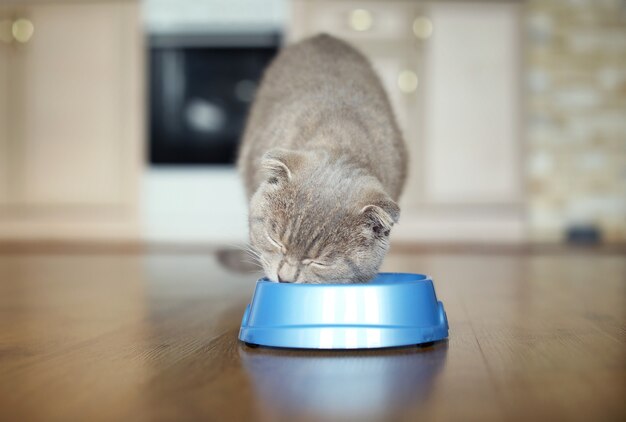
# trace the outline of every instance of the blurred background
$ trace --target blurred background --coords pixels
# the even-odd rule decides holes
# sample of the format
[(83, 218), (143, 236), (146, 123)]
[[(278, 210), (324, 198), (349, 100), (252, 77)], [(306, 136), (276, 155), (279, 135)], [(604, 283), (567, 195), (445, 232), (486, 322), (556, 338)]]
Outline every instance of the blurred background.
[(283, 45), (323, 31), (351, 42), (371, 59), (387, 90), (410, 151), (410, 179), (401, 202), (402, 220), (393, 234), (394, 243), (617, 243), (626, 241), (626, 0), (435, 1), (209, 0), (36, 0), (2, 0), (0, 7), (0, 241), (88, 241), (228, 245), (244, 243), (247, 238), (246, 199), (233, 163), (244, 122), (263, 70)]

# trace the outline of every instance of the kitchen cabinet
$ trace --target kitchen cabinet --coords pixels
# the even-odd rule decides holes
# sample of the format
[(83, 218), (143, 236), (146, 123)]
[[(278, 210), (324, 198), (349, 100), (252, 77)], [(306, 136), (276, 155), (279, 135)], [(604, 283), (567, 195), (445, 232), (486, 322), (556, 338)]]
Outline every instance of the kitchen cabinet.
[(407, 143), (409, 158), (409, 177), (401, 203), (401, 230), (395, 230), (395, 241), (497, 241), (512, 242), (524, 240), (526, 235), (523, 207), (524, 200), (521, 95), (521, 6), (512, 2), (452, 2), (295, 0), (292, 4), (292, 16), (288, 36), (290, 43), (322, 31), (349, 41), (370, 59), (388, 93)]
[(136, 236), (138, 187), (142, 152), (142, 42), (138, 1), (85, 1), (9, 2), (0, 8), (0, 238), (115, 238)]

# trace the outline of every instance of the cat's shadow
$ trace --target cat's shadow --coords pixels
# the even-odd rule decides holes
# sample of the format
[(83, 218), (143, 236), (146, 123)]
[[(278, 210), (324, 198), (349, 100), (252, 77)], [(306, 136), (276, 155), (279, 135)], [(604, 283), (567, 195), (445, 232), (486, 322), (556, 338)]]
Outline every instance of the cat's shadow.
[(343, 419), (368, 419), (381, 420), (409, 406), (414, 407), (425, 401), (433, 391), (436, 380), (445, 364), (448, 347), (448, 341), (443, 341), (424, 348), (415, 347), (361, 351), (314, 351), (259, 348), (252, 349), (242, 344), (238, 347), (242, 364), (252, 382), (258, 396), (277, 412), (293, 412), (316, 415), (320, 418)]

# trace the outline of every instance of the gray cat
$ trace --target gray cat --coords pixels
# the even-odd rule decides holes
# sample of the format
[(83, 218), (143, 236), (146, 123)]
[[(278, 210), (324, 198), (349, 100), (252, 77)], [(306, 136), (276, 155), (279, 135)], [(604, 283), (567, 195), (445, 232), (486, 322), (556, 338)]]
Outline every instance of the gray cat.
[(283, 49), (265, 73), (250, 114), (239, 154), (238, 165), (250, 200), (249, 209), (250, 239), (251, 245), (267, 276), (274, 281), (303, 283), (348, 282), (366, 282), (375, 276), (388, 249), (390, 229), (399, 217), (398, 199), (404, 184), (407, 166), (404, 142), (383, 87), (368, 61), (363, 55), (343, 41), (327, 35), (318, 35)]

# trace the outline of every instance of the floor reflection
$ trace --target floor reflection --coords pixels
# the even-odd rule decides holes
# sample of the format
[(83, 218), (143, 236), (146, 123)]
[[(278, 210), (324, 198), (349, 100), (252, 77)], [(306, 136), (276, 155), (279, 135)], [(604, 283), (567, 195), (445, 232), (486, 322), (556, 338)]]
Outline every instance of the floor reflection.
[(288, 413), (296, 412), (319, 416), (321, 418), (379, 419), (391, 410), (398, 411), (406, 407), (420, 405), (430, 394), (446, 360), (448, 343), (444, 341), (425, 348), (409, 348), (354, 352), (344, 351), (331, 352), (327, 351), (288, 351), (277, 349), (251, 349), (242, 345), (239, 349), (241, 361), (253, 384), (258, 398), (276, 411)]

